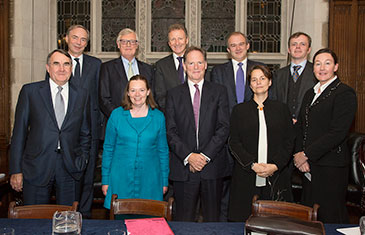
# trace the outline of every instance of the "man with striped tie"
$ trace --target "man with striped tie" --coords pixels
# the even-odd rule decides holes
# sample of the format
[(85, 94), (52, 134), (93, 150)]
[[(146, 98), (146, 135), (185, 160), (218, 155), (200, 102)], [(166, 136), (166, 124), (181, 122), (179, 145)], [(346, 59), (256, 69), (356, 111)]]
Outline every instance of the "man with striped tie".
[(292, 115), (293, 123), (295, 123), (298, 116), (304, 94), (308, 89), (313, 87), (316, 83), (316, 80), (313, 74), (313, 64), (306, 60), (311, 51), (311, 40), (310, 36), (302, 32), (297, 32), (290, 36), (288, 43), (288, 52), (290, 56), (291, 64), (276, 71), (273, 76), (273, 95), (275, 99), (287, 104)]

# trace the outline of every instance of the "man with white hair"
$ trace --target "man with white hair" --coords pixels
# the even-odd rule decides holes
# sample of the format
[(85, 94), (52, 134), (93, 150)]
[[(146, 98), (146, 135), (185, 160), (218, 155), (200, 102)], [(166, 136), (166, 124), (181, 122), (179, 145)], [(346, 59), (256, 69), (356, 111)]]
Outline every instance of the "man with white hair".
[(122, 98), (125, 87), (132, 76), (139, 74), (147, 78), (150, 86), (153, 84), (153, 70), (152, 66), (140, 61), (136, 59), (136, 56), (139, 44), (137, 35), (132, 29), (126, 28), (119, 32), (116, 42), (120, 52), (121, 56), (117, 58), (102, 64), (101, 67), (99, 83), (99, 102), (100, 108), (104, 115), (108, 118), (113, 110), (121, 105)]

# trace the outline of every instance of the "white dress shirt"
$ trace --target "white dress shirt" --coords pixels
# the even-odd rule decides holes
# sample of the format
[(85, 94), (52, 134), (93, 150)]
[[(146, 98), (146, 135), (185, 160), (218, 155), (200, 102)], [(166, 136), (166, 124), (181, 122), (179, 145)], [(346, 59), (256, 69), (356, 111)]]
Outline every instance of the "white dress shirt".
[(83, 55), (82, 53), (79, 57), (75, 57), (70, 54), (72, 58), (72, 72), (73, 76), (75, 74), (75, 70), (77, 63), (74, 59), (77, 58), (79, 58), (80, 68), (80, 77), (82, 76), (83, 60)]
[[(244, 74), (244, 80), (245, 84), (244, 84), (246, 87), (247, 77), (247, 73), (246, 75), (247, 67), (247, 58), (245, 59), (241, 62), (243, 64), (242, 67)], [(238, 69), (239, 68), (238, 63), (240, 63), (240, 62), (233, 59), (232, 60), (234, 75), (235, 83), (236, 85), (236, 77)]]
[[(65, 113), (66, 115), (68, 106), (69, 90), (69, 83), (67, 82), (61, 87), (63, 88), (61, 92), (62, 97), (64, 102), (65, 108)], [(53, 107), (55, 110), (55, 98), (58, 91), (58, 86), (51, 78), (49, 80), (51, 93), (52, 99)]]

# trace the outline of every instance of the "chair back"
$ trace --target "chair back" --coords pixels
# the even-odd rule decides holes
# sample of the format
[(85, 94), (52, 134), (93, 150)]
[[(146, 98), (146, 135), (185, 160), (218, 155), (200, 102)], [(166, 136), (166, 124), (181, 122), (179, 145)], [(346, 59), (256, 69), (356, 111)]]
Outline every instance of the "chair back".
[(252, 211), (252, 215), (254, 216), (277, 215), (290, 217), (306, 221), (317, 221), (317, 213), (319, 206), (318, 204), (314, 204), (313, 208), (298, 204), (286, 202), (278, 201), (262, 200), (258, 200), (258, 195), (253, 196)]
[(34, 205), (20, 206), (16, 206), (15, 200), (9, 203), (8, 216), (8, 218), (19, 219), (52, 219), (55, 212), (58, 211), (76, 211), (78, 206), (78, 202), (76, 201), (74, 202), (72, 206), (61, 205), (47, 204)]
[(110, 211), (110, 219), (113, 220), (115, 219), (115, 215), (120, 214), (134, 214), (164, 217), (167, 221), (171, 221), (172, 217), (172, 205), (175, 198), (169, 198), (168, 202), (155, 200), (143, 199), (117, 199), (117, 194), (113, 194), (112, 197)]
[(351, 176), (350, 181), (354, 183), (360, 188), (363, 186), (364, 181), (365, 177), (364, 178), (365, 172), (365, 134), (363, 134), (354, 132), (349, 135), (348, 141), (348, 145), (350, 150), (351, 160), (351, 165), (350, 172)]

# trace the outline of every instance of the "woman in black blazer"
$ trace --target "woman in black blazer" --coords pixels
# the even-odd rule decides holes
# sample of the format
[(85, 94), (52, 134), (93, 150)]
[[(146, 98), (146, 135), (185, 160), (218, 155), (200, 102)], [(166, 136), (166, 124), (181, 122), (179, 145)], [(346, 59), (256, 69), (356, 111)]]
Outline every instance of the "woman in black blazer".
[(354, 90), (340, 81), (336, 74), (338, 68), (337, 57), (335, 53), (329, 49), (325, 48), (317, 51), (313, 58), (314, 68), (314, 73), (319, 82), (305, 94), (298, 122), (296, 126), (297, 135), (294, 159), (295, 166), (303, 173), (303, 187), (302, 202), (304, 205), (311, 206), (315, 203), (320, 205), (318, 215), (318, 219), (325, 223), (348, 223), (348, 217), (345, 204), (346, 202), (346, 192), (348, 182), (349, 152), (347, 145), (347, 136), (356, 112), (357, 104), (356, 95)]
[(279, 200), (285, 200), (289, 197), (290, 191), (290, 178), (280, 179), (280, 173), (283, 168), (287, 167), (293, 148), (293, 133), (292, 122), (288, 107), (284, 104), (277, 101), (268, 100), (268, 91), (272, 81), (272, 76), (268, 67), (261, 65), (253, 66), (248, 78), (249, 83), (254, 95), (252, 100), (234, 106), (231, 117), (229, 146), (235, 159), (235, 163), (232, 176), (232, 181), (230, 194), (229, 211), (228, 219), (231, 221), (245, 221), (251, 213), (252, 198), (257, 193), (260, 199)]

